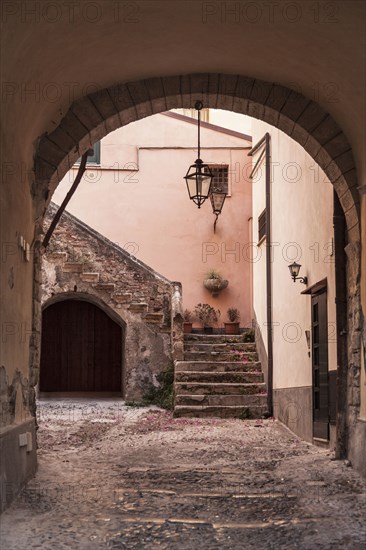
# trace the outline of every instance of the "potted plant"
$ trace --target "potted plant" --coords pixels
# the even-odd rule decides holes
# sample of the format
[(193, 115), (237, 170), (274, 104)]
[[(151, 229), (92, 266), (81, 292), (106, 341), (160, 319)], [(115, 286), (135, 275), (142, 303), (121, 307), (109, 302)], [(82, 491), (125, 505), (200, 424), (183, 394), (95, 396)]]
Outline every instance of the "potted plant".
[(183, 315), (183, 326), (184, 334), (188, 334), (192, 332), (192, 328), (193, 314), (190, 310), (186, 309), (185, 308)]
[(230, 335), (232, 335), (239, 334), (239, 330), (240, 322), (239, 324), (240, 313), (238, 309), (236, 308), (229, 308), (227, 311), (227, 316), (229, 320), (229, 322), (225, 322), (224, 324), (225, 328), (225, 334)]
[(206, 303), (198, 303), (194, 310), (198, 320), (202, 323), (203, 329), (203, 333), (208, 334), (213, 334), (213, 327), (212, 325), (218, 321), (220, 315), (220, 311), (214, 308)]
[(219, 292), (228, 286), (228, 280), (223, 279), (219, 272), (214, 269), (212, 269), (207, 272), (203, 283), (206, 288), (212, 292), (212, 296), (218, 296)]

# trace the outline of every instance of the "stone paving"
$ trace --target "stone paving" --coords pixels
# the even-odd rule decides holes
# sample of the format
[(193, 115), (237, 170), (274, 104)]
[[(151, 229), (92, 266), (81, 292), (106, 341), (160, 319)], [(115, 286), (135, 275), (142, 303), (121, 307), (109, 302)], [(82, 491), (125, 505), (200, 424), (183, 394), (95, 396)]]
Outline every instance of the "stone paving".
[(333, 461), (332, 453), (301, 441), (288, 430), (273, 420), (248, 420), (173, 418), (171, 413), (155, 408), (128, 408), (120, 401), (105, 400), (89, 401), (64, 399), (39, 403), (39, 471), (15, 503), (1, 517), (1, 550), (45, 549), (156, 549), (169, 550), (274, 549), (365, 550), (366, 482), (343, 461)]

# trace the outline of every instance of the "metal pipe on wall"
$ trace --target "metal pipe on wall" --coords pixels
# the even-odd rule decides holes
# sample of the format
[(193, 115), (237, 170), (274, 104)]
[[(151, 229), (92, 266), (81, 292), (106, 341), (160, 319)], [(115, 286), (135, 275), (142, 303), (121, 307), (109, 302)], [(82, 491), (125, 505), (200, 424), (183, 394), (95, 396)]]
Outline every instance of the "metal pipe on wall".
[(270, 164), (271, 160), (270, 149), (270, 134), (267, 132), (262, 139), (257, 142), (248, 154), (248, 156), (252, 156), (263, 147), (264, 148), (251, 173), (252, 179), (257, 167), (265, 154), (265, 188), (266, 210), (266, 311), (267, 333), (267, 349), (268, 367), (267, 390), (268, 396), (267, 401), (268, 415), (273, 416), (273, 327), (272, 304), (272, 257), (271, 234), (271, 175)]

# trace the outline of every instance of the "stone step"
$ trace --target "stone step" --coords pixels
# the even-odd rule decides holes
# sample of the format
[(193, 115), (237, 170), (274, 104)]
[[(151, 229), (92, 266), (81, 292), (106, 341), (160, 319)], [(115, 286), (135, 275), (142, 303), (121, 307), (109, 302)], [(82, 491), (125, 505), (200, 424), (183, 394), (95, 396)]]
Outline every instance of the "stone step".
[(180, 371), (175, 373), (175, 382), (194, 382), (205, 383), (209, 382), (218, 383), (263, 383), (263, 372), (214, 372)]
[(106, 283), (100, 282), (92, 286), (97, 290), (109, 292), (114, 292), (115, 288), (115, 283)]
[(53, 252), (50, 254), (48, 254), (48, 257), (53, 260), (56, 261), (66, 262), (67, 260), (68, 254), (65, 252)]
[(81, 273), (83, 269), (83, 265), (81, 263), (71, 262), (65, 262), (62, 267), (62, 271), (64, 272), (75, 273)]
[(239, 406), (248, 407), (257, 406), (265, 407), (267, 403), (267, 394), (253, 395), (238, 394), (220, 395), (209, 395), (199, 394), (195, 395), (185, 394), (180, 394), (175, 396), (175, 405), (198, 406)]
[(174, 416), (179, 417), (204, 418), (209, 417), (220, 418), (224, 419), (228, 418), (249, 419), (258, 419), (263, 417), (267, 410), (265, 406), (251, 407), (229, 406), (191, 406), (177, 405), (174, 410)]
[(206, 334), (198, 334), (192, 333), (184, 335), (185, 342), (209, 343), (213, 344), (222, 343), (241, 343), (245, 342), (244, 338), (244, 334), (229, 336), (231, 335), (219, 334), (208, 335)]
[(231, 362), (236, 361), (240, 363), (258, 362), (258, 357), (256, 352), (232, 351), (225, 352), (213, 351), (209, 352), (203, 351), (184, 351), (184, 361), (218, 361)]
[(175, 395), (188, 394), (196, 395), (198, 394), (211, 395), (242, 394), (249, 395), (265, 393), (266, 389), (265, 383), (214, 383), (210, 382), (206, 383), (192, 382), (175, 382)]
[(149, 324), (162, 324), (164, 320), (164, 314), (162, 313), (157, 312), (153, 312), (151, 313), (146, 313), (146, 315), (144, 317), (144, 321)]
[(204, 372), (261, 372), (261, 362), (252, 362), (244, 363), (237, 361), (224, 362), (196, 361), (179, 361), (175, 363), (175, 372), (187, 371)]
[(185, 351), (190, 352), (226, 352), (230, 350), (237, 351), (256, 352), (256, 347), (255, 343), (244, 343), (240, 342), (236, 343), (203, 343), (189, 342), (185, 342), (184, 347)]
[(96, 283), (99, 281), (99, 273), (89, 273), (85, 272), (80, 274), (80, 280), (85, 282), (89, 282)]
[(132, 312), (137, 313), (146, 313), (148, 309), (148, 305), (147, 303), (137, 302), (131, 302), (128, 309)]
[(112, 299), (119, 303), (130, 303), (132, 300), (132, 293), (120, 293), (116, 292), (112, 294)]

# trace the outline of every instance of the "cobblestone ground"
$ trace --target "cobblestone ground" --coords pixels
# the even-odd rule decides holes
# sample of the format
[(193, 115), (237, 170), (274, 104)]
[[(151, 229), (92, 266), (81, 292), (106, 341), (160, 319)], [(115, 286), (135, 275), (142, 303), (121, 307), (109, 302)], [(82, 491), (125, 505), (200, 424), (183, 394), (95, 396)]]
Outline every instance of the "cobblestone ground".
[(173, 419), (170, 413), (157, 409), (125, 408), (122, 402), (103, 400), (93, 402), (62, 400), (42, 402), (39, 407), (39, 469), (37, 475), (1, 519), (1, 550), (52, 549), (188, 549), (192, 550), (237, 549), (330, 549), (365, 550), (366, 482), (342, 461), (333, 461), (330, 452), (302, 442), (278, 423), (270, 420)]

